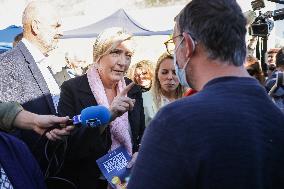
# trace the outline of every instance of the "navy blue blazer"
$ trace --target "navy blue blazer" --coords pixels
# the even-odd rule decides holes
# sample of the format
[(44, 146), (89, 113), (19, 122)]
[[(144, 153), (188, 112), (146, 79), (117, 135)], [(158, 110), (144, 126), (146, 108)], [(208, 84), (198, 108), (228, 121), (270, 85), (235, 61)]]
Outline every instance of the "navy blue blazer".
[(43, 176), (38, 164), (31, 153), (27, 147), (23, 142), (16, 138), (10, 135), (0, 131), (0, 163), (4, 170), (12, 185), (14, 189), (46, 189)]

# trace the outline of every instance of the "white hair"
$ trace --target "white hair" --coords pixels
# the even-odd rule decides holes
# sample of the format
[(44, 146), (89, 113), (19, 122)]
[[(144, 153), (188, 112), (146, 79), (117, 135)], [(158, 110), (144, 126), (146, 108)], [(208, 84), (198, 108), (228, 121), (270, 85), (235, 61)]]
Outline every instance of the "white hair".
[(26, 7), (23, 13), (22, 17), (22, 21), (23, 27), (30, 25), (33, 20), (39, 20), (43, 18), (43, 14), (45, 14), (45, 12), (49, 12), (49, 7), (51, 11), (53, 8), (48, 1), (31, 1)]

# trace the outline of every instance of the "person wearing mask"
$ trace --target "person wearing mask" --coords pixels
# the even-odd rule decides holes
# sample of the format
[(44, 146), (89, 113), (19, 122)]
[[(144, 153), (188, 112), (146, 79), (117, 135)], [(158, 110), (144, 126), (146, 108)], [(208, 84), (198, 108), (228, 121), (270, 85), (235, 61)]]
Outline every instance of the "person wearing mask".
[(284, 136), (284, 115), (272, 102), (264, 89), (256, 79), (250, 77), (244, 66), (246, 55), (246, 45), (245, 41), (246, 29), (246, 20), (236, 0), (192, 0), (186, 5), (175, 19), (175, 25), (173, 35), (174, 48), (173, 53), (176, 73), (182, 86), (189, 86), (199, 92), (195, 94), (182, 98), (160, 109), (145, 132), (136, 162), (127, 189), (158, 189), (187, 188), (195, 189), (200, 188), (236, 189), (283, 188), (284, 184), (283, 175), (284, 161), (283, 156)]

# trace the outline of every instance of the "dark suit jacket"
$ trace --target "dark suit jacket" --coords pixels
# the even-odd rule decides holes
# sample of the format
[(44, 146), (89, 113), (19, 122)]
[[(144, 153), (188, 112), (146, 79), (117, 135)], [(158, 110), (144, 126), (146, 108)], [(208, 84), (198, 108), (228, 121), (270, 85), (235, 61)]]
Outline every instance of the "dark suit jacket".
[[(63, 176), (70, 178), (77, 184), (79, 188), (85, 188), (89, 185), (94, 187), (94, 180), (98, 178), (100, 174), (98, 167), (95, 160), (107, 153), (110, 148), (111, 142), (109, 127), (108, 126), (100, 136), (100, 132), (98, 128), (77, 128), (70, 139), (68, 144), (69, 148), (69, 152), (66, 157), (66, 163), (63, 169)], [(90, 106), (97, 105), (96, 99), (94, 97), (89, 86), (86, 74), (81, 76), (71, 79), (63, 83), (61, 87), (61, 94), (58, 108), (59, 114), (64, 115), (72, 116), (80, 114), (82, 109)], [(145, 122), (141, 89), (136, 84), (128, 93), (128, 97), (136, 99), (134, 110), (129, 112), (129, 120), (131, 128), (131, 132), (134, 152), (138, 150), (140, 142), (145, 126)], [(132, 81), (126, 78), (125, 78), (127, 85)]]
[[(0, 101), (4, 102), (13, 101), (20, 102), (25, 109), (34, 113), (41, 114), (54, 114), (56, 113), (48, 87), (43, 77), (32, 56), (28, 50), (22, 42), (19, 42), (16, 47), (0, 55)], [(44, 156), (43, 146), (44, 140), (40, 143), (36, 144), (40, 137), (41, 136), (32, 131), (19, 131), (16, 135), (26, 142), (39, 162), (42, 169), (45, 170), (47, 164), (46, 159)]]
[(21, 141), (10, 135), (0, 132), (0, 163), (14, 188), (16, 189), (20, 188), (27, 189), (46, 189), (43, 176), (38, 165), (36, 161), (25, 144)]

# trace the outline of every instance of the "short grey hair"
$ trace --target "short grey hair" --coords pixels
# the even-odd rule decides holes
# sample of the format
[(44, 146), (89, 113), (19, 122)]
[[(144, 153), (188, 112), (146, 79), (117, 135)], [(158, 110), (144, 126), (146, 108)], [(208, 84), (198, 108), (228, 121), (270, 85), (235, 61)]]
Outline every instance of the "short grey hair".
[(203, 45), (207, 52), (209, 59), (218, 59), (237, 66), (241, 66), (245, 62), (246, 52), (246, 45), (245, 41), (246, 29), (246, 20), (239, 6), (235, 0), (192, 0), (181, 12), (176, 18), (176, 25), (180, 32), (184, 32), (189, 33), (194, 40)]
[(26, 7), (23, 12), (22, 18), (22, 22), (23, 26), (24, 27), (31, 24), (31, 22), (35, 19), (41, 19), (41, 16), (43, 12), (45, 12), (48, 7), (52, 7), (53, 10), (53, 8), (48, 1), (31, 1)]

